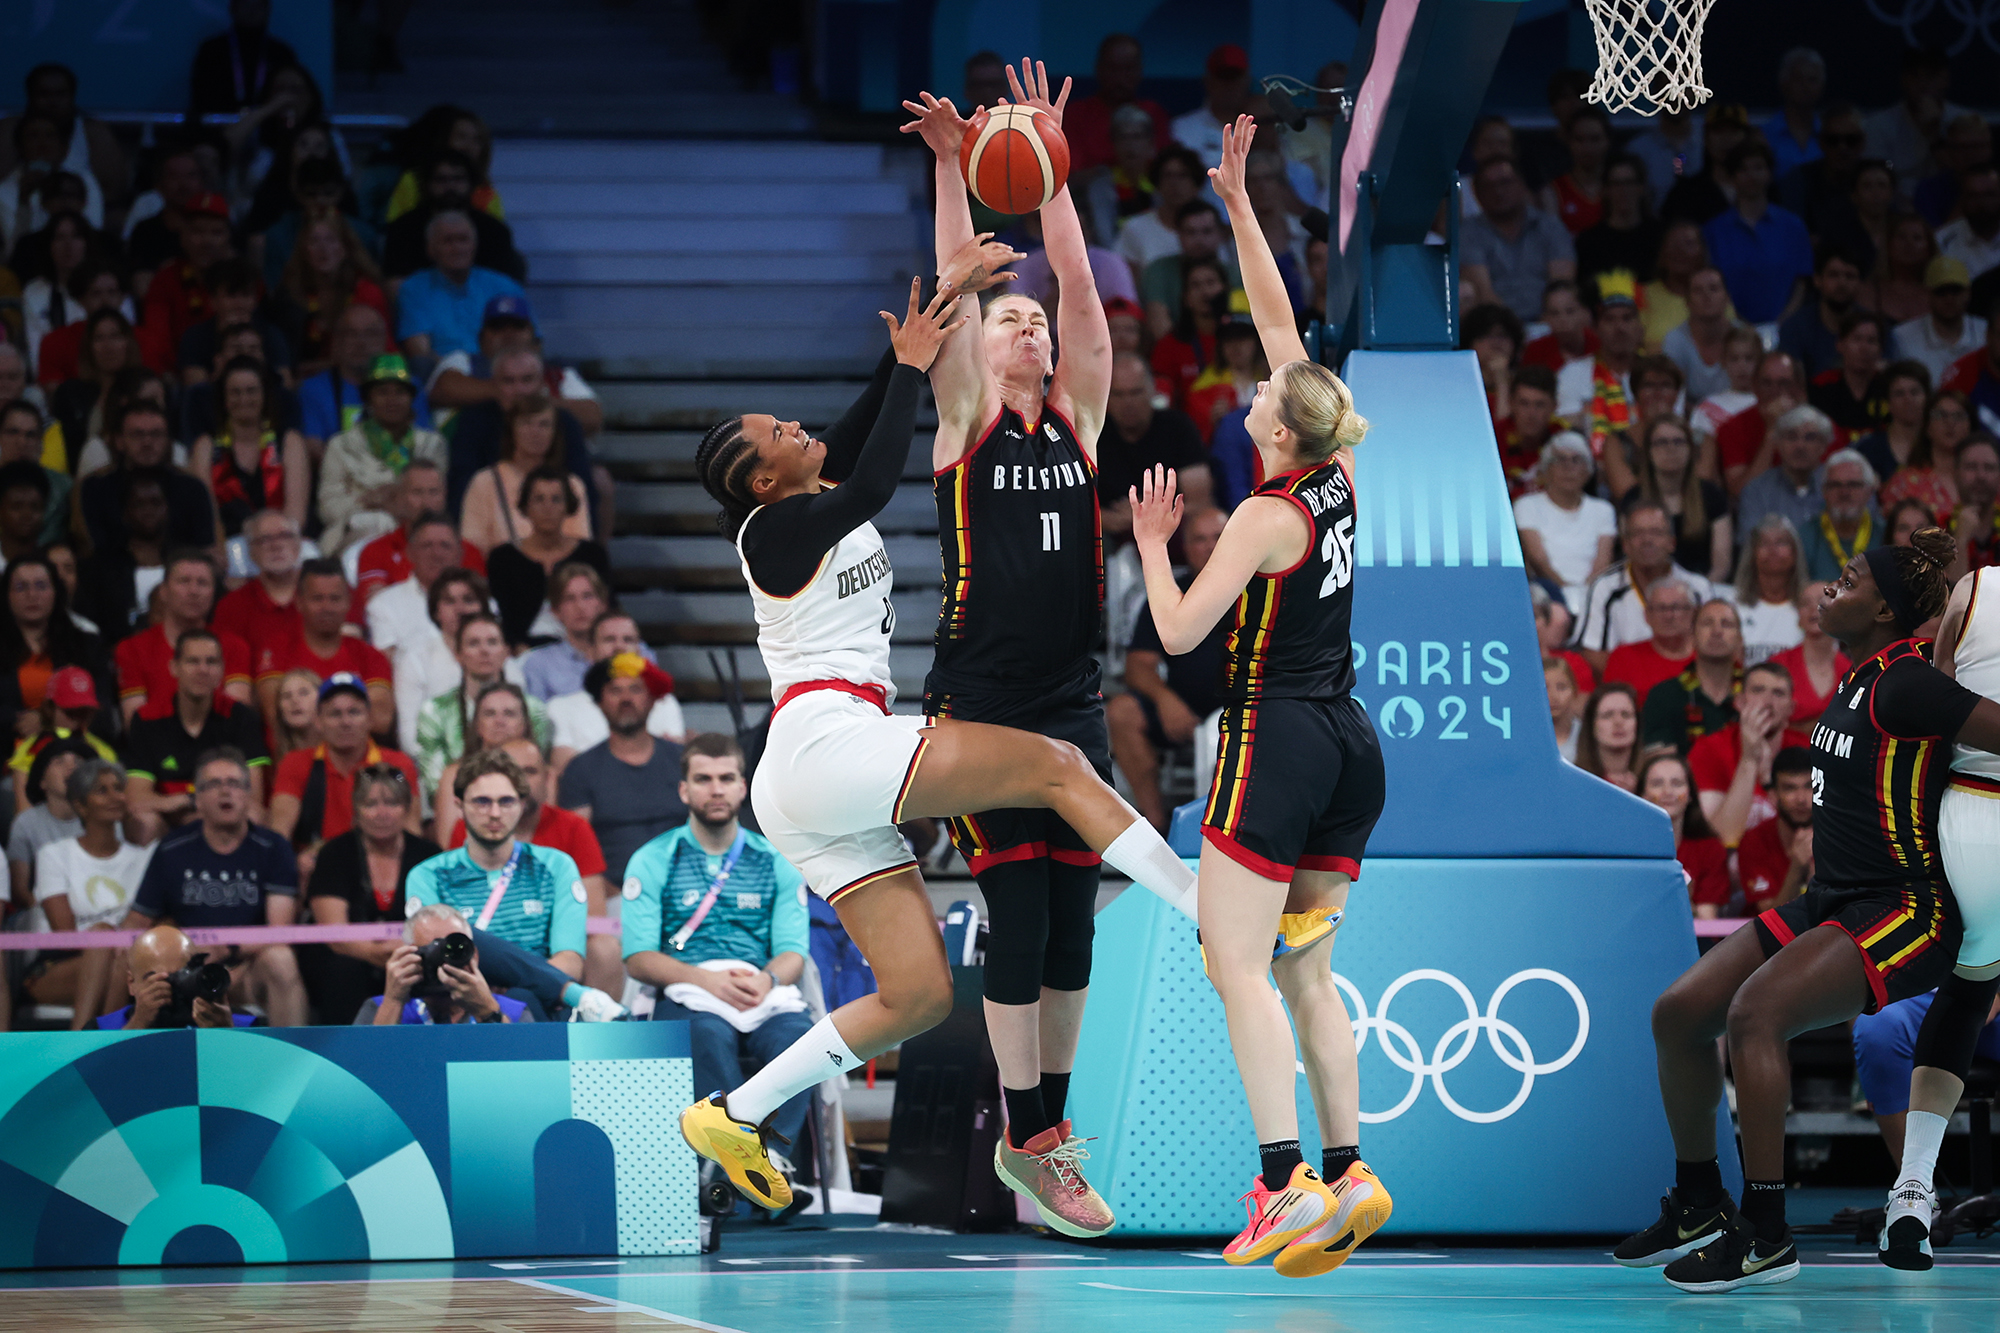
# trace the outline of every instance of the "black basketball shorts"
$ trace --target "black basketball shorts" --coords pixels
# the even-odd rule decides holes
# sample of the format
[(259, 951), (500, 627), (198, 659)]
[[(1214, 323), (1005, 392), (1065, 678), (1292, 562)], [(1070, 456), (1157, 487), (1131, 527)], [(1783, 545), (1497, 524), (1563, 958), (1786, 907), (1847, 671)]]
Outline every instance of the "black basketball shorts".
[(1384, 807), (1386, 781), (1384, 763), (1377, 735), (1365, 710), (1349, 696), (1331, 701), (1272, 699), (1226, 706), (1222, 713), (1218, 759), (1203, 820), (1203, 838), (1225, 855), (1266, 878), (1289, 884), (1298, 869), (1337, 871), (1357, 880), (1367, 840)]

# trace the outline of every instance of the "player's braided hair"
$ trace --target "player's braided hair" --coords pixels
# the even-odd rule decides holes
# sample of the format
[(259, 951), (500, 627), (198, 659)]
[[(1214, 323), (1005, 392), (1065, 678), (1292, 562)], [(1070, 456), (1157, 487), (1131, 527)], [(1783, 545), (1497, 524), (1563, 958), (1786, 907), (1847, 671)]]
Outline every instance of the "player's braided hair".
[(757, 464), (757, 450), (744, 434), (742, 416), (721, 421), (709, 430), (697, 450), (696, 467), (704, 488), (722, 507), (718, 517), (719, 530), (732, 541), (757, 504), (749, 489), (750, 478)]
[[(1920, 529), (1911, 535), (1909, 547), (1891, 548), (1909, 595), (1922, 619), (1926, 621), (1942, 614), (1950, 599), (1951, 587), (1946, 571), (1956, 558), (1957, 546), (1954, 538), (1943, 529), (1933, 526)], [(1913, 631), (1917, 626), (1906, 626)]]

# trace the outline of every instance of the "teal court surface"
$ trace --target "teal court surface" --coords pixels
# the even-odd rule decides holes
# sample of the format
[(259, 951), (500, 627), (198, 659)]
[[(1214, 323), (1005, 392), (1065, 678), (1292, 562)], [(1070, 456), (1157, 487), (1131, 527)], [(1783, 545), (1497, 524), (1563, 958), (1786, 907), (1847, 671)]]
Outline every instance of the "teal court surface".
[(1931, 1274), (1893, 1273), (1849, 1237), (1810, 1237), (1802, 1243), (1806, 1268), (1796, 1282), (1719, 1297), (1688, 1297), (1667, 1286), (1657, 1271), (1616, 1268), (1605, 1245), (1512, 1249), (1384, 1243), (1330, 1276), (1302, 1282), (1281, 1279), (1269, 1267), (1232, 1269), (1213, 1247), (1118, 1248), (1069, 1244), (1031, 1235), (966, 1236), (866, 1225), (859, 1218), (730, 1231), (719, 1253), (699, 1258), (426, 1263), (0, 1274), (0, 1330), (61, 1327), (80, 1333), (111, 1329), (221, 1327), (279, 1331), (335, 1328), (520, 1330), (688, 1328), (725, 1333), (789, 1333), (830, 1328), (872, 1333), (1037, 1333), (1054, 1329), (1306, 1333), (1451, 1333), (1477, 1329), (1570, 1330), (1921, 1330), (1925, 1333), (1991, 1333), (2000, 1326), (2000, 1237), (1945, 1248)]

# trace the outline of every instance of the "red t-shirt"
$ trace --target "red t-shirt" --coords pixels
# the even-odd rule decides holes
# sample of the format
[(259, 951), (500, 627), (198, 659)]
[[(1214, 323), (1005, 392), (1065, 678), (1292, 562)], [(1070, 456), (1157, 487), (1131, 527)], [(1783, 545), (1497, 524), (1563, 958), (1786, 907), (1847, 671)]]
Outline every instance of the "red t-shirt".
[(1745, 892), (1747, 913), (1754, 915), (1775, 904), (1792, 864), (1786, 843), (1792, 831), (1781, 818), (1774, 817), (1760, 822), (1747, 830), (1738, 846), (1738, 863), (1739, 877)]
[[(120, 699), (141, 698), (149, 705), (171, 703), (178, 687), (170, 670), (175, 648), (167, 640), (164, 626), (153, 625), (122, 640), (114, 651)], [(221, 642), (225, 671), (224, 686), (250, 683), (252, 658), (248, 645), (236, 634), (217, 628), (217, 635)]]
[(1659, 653), (1650, 639), (1623, 645), (1613, 650), (1606, 664), (1603, 679), (1605, 683), (1622, 682), (1631, 685), (1639, 697), (1642, 709), (1646, 697), (1653, 687), (1680, 674), (1694, 661), (1692, 652), (1685, 657), (1669, 658)]
[[(602, 875), (608, 867), (598, 838), (588, 821), (573, 813), (555, 806), (543, 804), (531, 844), (565, 852), (570, 856), (583, 876)], [(447, 851), (464, 845), (466, 834), (462, 819), (454, 824)]]
[[(1697, 741), (1688, 753), (1688, 765), (1699, 791), (1727, 792), (1733, 780), (1734, 772), (1742, 757), (1741, 722), (1732, 720), (1726, 727)], [(1811, 747), (1811, 738), (1805, 733), (1787, 727), (1780, 739), (1778, 749), (1794, 746)]]
[[(1521, 351), (1520, 364), (1544, 366), (1553, 372), (1559, 372), (1571, 358), (1562, 349), (1555, 334), (1549, 333), (1529, 341)], [(1600, 344), (1594, 328), (1585, 328), (1584, 335), (1586, 357), (1593, 357), (1598, 353)]]
[[(350, 618), (363, 624), (365, 602), (373, 593), (409, 577), (410, 567), (407, 556), (407, 531), (400, 527), (372, 540), (362, 547), (358, 560), (357, 592)], [(482, 575), (487, 572), (483, 555), (469, 542), (462, 542), (462, 566)]]
[(138, 335), (146, 364), (164, 374), (174, 373), (180, 342), (189, 329), (214, 315), (212, 304), (199, 275), (184, 258), (164, 263), (156, 272), (147, 290)]
[(1725, 420), (1717, 430), (1715, 437), (1719, 468), (1726, 469), (1750, 465), (1763, 445), (1767, 429), (1767, 421), (1754, 403), (1751, 407)]
[[(320, 817), (319, 841), (324, 841), (349, 830), (353, 824), (353, 771), (343, 774), (335, 763), (330, 760), (326, 763), (325, 805)], [(280, 760), (273, 782), (273, 796), (282, 794), (304, 799), (314, 761), (327, 758), (325, 745), (293, 751)], [(380, 763), (391, 764), (403, 772), (413, 792), (418, 790), (418, 775), (413, 760), (401, 751), (382, 748), (371, 742), (360, 767)]]
[(1579, 653), (1572, 650), (1562, 649), (1553, 654), (1568, 663), (1576, 680), (1577, 687), (1580, 693), (1587, 695), (1595, 690), (1597, 683), (1595, 675), (1588, 661)]
[(1830, 703), (1840, 681), (1852, 667), (1846, 654), (1836, 651), (1832, 681), (1824, 694), (1815, 694), (1804, 656), (1804, 648), (1802, 644), (1775, 655), (1773, 661), (1786, 669), (1792, 679), (1794, 698), (1794, 709), (1789, 721), (1796, 724), (1808, 724), (1817, 719)]
[(380, 651), (354, 635), (342, 635), (339, 645), (330, 657), (321, 657), (306, 644), (303, 635), (296, 635), (275, 646), (267, 646), (259, 657), (256, 678), (259, 683), (282, 676), (293, 668), (303, 668), (317, 674), (322, 681), (339, 672), (351, 672), (369, 686), (393, 687), (393, 672), (388, 659)]
[(1676, 855), (1689, 879), (1690, 901), (1694, 904), (1712, 904), (1719, 907), (1727, 903), (1730, 895), (1726, 849), (1717, 837), (1684, 839), (1676, 848)]
[[(1113, 164), (1114, 157), (1111, 133), (1111, 119), (1116, 109), (1094, 94), (1069, 103), (1064, 112), (1062, 130), (1069, 146), (1071, 171), (1077, 171)], [(1170, 118), (1164, 108), (1150, 99), (1138, 98), (1131, 103), (1147, 113), (1154, 123), (1156, 153), (1171, 142)]]
[(254, 663), (266, 649), (278, 647), (300, 634), (302, 627), (296, 600), (284, 606), (276, 604), (261, 581), (254, 579), (226, 595), (218, 605), (212, 618), (212, 624), (218, 630), (235, 634), (249, 646)]
[[(50, 331), (42, 338), (37, 357), (37, 380), (44, 388), (52, 388), (67, 380), (79, 377), (79, 354), (87, 321), (78, 321)], [(80, 452), (81, 444), (74, 446)]]
[(1966, 355), (1953, 363), (1939, 380), (1938, 387), (1939, 391), (1950, 390), (1970, 394), (1976, 387), (1987, 360), (1987, 352), (1982, 348)]

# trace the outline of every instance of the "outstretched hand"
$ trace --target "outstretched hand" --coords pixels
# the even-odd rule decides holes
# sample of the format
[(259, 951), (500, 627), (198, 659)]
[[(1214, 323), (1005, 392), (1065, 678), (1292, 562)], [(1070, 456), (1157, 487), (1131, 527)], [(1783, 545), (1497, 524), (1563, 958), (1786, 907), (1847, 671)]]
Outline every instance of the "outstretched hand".
[(1149, 546), (1164, 548), (1178, 527), (1184, 508), (1184, 500), (1177, 490), (1177, 475), (1174, 469), (1157, 464), (1143, 473), (1141, 485), (1129, 488), (1133, 539), (1142, 548)]
[(1059, 128), (1062, 123), (1064, 110), (1072, 87), (1072, 79), (1065, 77), (1060, 94), (1051, 101), (1049, 90), (1049, 80), (1043, 63), (1023, 58), (1019, 75), (1010, 64), (1005, 69), (1013, 102), (1048, 112)]
[(1208, 171), (1217, 194), (1227, 203), (1233, 199), (1248, 200), (1246, 182), (1248, 153), (1256, 131), (1255, 119), (1245, 113), (1237, 117), (1234, 123), (1223, 127), (1224, 142), (1221, 163)]
[(980, 292), (1004, 282), (1015, 280), (1018, 275), (1006, 270), (1007, 266), (1027, 257), (1006, 243), (991, 241), (992, 233), (979, 233), (947, 261), (939, 279), (940, 289), (949, 288), (955, 297)]
[(917, 118), (900, 126), (901, 133), (918, 133), (940, 160), (954, 160), (958, 154), (964, 136), (969, 127), (969, 121), (961, 117), (950, 99), (940, 99), (927, 92), (919, 92), (919, 101), (905, 101), (901, 104)]
[(927, 306), (921, 305), (921, 278), (912, 280), (908, 309), (901, 323), (888, 311), (878, 312), (888, 325), (892, 343), (898, 362), (927, 372), (946, 339), (966, 322), (963, 317), (944, 323), (945, 317), (955, 312), (955, 299), (958, 293), (948, 286), (942, 286)]

